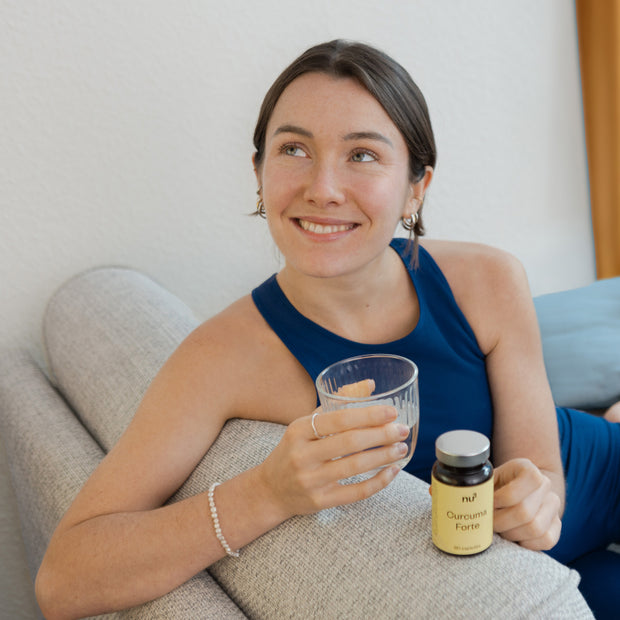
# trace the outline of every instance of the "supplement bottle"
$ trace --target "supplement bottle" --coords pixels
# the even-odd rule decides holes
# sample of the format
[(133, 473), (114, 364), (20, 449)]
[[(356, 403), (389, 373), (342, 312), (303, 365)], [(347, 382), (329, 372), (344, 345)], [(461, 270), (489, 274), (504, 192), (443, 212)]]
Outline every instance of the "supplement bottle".
[(437, 460), (432, 469), (432, 541), (442, 551), (457, 555), (469, 555), (479, 553), (491, 545), (493, 534), (493, 468), (488, 460), (490, 453), (490, 442), (486, 436), (477, 432), (465, 430), (456, 430), (442, 434), (436, 441), (436, 454)]

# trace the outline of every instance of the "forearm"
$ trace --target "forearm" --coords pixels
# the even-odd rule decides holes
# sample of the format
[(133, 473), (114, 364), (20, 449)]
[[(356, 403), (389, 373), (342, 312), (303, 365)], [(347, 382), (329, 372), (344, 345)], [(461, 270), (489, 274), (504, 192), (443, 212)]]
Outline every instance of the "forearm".
[(560, 499), (560, 503), (559, 516), (562, 517), (565, 506), (565, 481), (563, 472), (541, 469), (541, 472), (548, 477), (551, 482), (552, 489)]
[[(161, 596), (170, 591), (226, 554), (215, 534), (206, 492), (177, 503), (148, 511), (101, 515), (74, 526), (54, 536), (37, 577), (37, 596), (47, 618), (73, 618), (127, 608)], [(262, 498), (255, 470), (251, 470), (217, 487), (215, 496), (220, 522), (224, 535), (233, 549), (243, 546), (275, 526), (284, 519)]]

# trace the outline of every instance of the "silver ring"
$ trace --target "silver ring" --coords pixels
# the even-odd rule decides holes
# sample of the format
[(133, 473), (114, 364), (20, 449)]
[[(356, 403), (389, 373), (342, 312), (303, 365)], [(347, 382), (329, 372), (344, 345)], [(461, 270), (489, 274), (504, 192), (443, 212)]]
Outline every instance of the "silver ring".
[(316, 416), (320, 413), (319, 411), (315, 411), (312, 416), (311, 419), (311, 423), (314, 434), (317, 439), (322, 439), (326, 437), (325, 435), (320, 435), (317, 430), (315, 424), (315, 420)]

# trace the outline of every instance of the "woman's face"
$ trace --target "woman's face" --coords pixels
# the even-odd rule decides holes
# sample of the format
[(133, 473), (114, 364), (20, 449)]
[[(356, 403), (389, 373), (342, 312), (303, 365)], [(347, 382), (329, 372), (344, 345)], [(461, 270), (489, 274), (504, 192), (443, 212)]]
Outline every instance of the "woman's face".
[(314, 277), (332, 277), (362, 270), (384, 255), (400, 218), (409, 216), (417, 210), (427, 183), (425, 179), (414, 185), (409, 178), (408, 151), (402, 135), (379, 103), (353, 79), (334, 78), (317, 72), (299, 76), (285, 89), (277, 103), (267, 127), (265, 153), (257, 175), (272, 237), (286, 259), (286, 267)]

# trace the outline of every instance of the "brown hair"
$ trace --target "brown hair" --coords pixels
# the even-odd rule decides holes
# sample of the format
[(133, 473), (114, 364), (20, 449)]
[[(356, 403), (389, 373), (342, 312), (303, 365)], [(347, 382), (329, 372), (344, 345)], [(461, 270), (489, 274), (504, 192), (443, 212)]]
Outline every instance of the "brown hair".
[[(304, 74), (312, 72), (323, 73), (334, 77), (355, 79), (380, 103), (401, 133), (408, 148), (410, 176), (412, 183), (423, 179), (426, 166), (435, 167), (437, 157), (434, 136), (426, 102), (421, 92), (407, 71), (387, 54), (363, 43), (335, 40), (314, 46), (306, 51), (290, 64), (275, 81), (267, 93), (262, 103), (254, 133), (255, 165), (259, 168), (264, 156), (267, 126), (277, 102), (285, 89), (292, 81)], [(424, 235), (421, 212), (413, 230), (414, 236), (413, 246), (410, 250), (412, 261), (416, 261), (418, 236)]]

